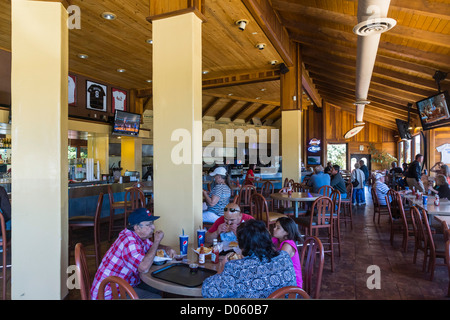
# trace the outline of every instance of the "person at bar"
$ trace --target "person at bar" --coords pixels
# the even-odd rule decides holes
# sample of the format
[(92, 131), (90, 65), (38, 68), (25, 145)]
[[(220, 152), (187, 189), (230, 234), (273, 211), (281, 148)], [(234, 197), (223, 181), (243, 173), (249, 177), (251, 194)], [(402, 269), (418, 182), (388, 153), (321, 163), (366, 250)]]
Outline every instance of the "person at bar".
[(421, 154), (417, 154), (414, 161), (410, 164), (407, 171), (405, 175), (406, 177), (406, 181), (410, 189), (414, 188), (418, 191), (423, 193), (425, 190), (425, 188), (421, 180), (422, 172), (421, 163), (422, 165), (423, 159), (423, 155)]
[(288, 253), (282, 250), (278, 251), (274, 245), (264, 222), (259, 220), (251, 219), (239, 225), (237, 229), (237, 237), (243, 258), (229, 261), (226, 256), (221, 262), (218, 267), (218, 273), (205, 279), (202, 286), (202, 296), (205, 298), (246, 298), (251, 299), (266, 298), (272, 293), (278, 289), (288, 286), (297, 286), (296, 275), (292, 261)]
[[(91, 299), (95, 301), (98, 297), (98, 291), (101, 281), (109, 276), (117, 276), (123, 278), (134, 288), (140, 299), (161, 298), (161, 296), (157, 290), (141, 282), (139, 272), (148, 272), (153, 263), (153, 260), (159, 248), (165, 251), (168, 256), (173, 258), (176, 254), (175, 250), (169, 247), (160, 244), (164, 236), (163, 232), (159, 230), (155, 231), (154, 221), (158, 219), (158, 216), (154, 216), (145, 208), (138, 208), (131, 213), (128, 218), (128, 227), (122, 231), (106, 253), (96, 273), (91, 289)], [(112, 299), (110, 286), (108, 284), (105, 288), (105, 300)], [(154, 235), (153, 242), (149, 239)]]
[(210, 173), (210, 176), (213, 176), (215, 184), (213, 188), (210, 193), (204, 190), (203, 193), (203, 197), (206, 204), (206, 209), (203, 213), (203, 222), (208, 223), (214, 223), (219, 217), (223, 215), (224, 209), (229, 202), (231, 196), (230, 179), (226, 169), (223, 167), (217, 167), (214, 171)]
[(254, 219), (253, 216), (243, 213), (241, 213), (240, 208), (237, 204), (233, 203), (229, 203), (224, 209), (223, 216), (217, 219), (211, 228), (209, 228), (205, 236), (206, 243), (212, 243), (215, 238), (221, 241), (236, 241), (236, 231), (239, 225), (244, 222), (248, 220)]
[(313, 193), (317, 193), (320, 188), (325, 185), (330, 185), (330, 175), (324, 173), (324, 168), (320, 165), (319, 165), (314, 168), (314, 173), (310, 178), (306, 184), (307, 186), (312, 188), (311, 192)]
[(246, 176), (244, 180), (244, 185), (249, 184), (253, 184), (255, 180), (255, 177), (254, 172), (256, 168), (256, 164), (250, 164), (246, 174)]
[(347, 197), (347, 193), (346, 184), (340, 173), (340, 166), (338, 165), (333, 165), (331, 171), (330, 170), (331, 178), (330, 185), (341, 193), (341, 199), (346, 199)]

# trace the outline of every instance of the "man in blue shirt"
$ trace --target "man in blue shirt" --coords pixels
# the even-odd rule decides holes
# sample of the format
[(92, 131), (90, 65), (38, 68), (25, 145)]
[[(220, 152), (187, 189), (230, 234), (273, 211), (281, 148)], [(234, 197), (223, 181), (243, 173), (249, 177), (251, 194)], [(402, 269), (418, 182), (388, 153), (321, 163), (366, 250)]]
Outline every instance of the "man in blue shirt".
[(359, 161), (360, 165), (360, 170), (362, 170), (364, 174), (365, 178), (364, 183), (365, 181), (365, 185), (368, 185), (369, 176), (370, 176), (368, 168), (365, 164), (364, 160), (361, 160)]
[(324, 169), (321, 165), (314, 167), (314, 172), (315, 172), (311, 177), (307, 184), (307, 186), (311, 187), (312, 188), (311, 192), (314, 193), (318, 193), (318, 191), (322, 186), (326, 185), (330, 185), (330, 175), (324, 173)]

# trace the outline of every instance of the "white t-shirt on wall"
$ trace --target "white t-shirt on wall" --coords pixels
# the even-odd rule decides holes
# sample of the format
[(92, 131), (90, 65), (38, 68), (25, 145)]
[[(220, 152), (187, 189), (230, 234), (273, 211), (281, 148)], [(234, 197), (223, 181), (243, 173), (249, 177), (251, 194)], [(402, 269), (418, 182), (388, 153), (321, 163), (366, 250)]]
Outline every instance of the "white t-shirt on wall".
[(450, 164), (450, 144), (448, 143), (446, 143), (436, 148), (437, 151), (441, 153), (441, 162), (443, 162), (445, 164)]
[(119, 91), (115, 91), (113, 94), (114, 101), (115, 105), (115, 109), (118, 110), (124, 111), (125, 107), (125, 105), (126, 95), (123, 93)]
[(68, 79), (68, 102), (69, 104), (73, 104), (75, 101), (75, 83), (73, 78), (69, 76)]

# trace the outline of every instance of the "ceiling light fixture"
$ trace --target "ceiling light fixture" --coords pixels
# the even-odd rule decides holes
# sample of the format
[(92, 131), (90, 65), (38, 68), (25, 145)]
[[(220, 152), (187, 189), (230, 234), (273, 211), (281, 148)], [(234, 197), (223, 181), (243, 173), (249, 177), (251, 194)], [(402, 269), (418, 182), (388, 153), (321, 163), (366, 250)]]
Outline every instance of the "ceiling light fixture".
[(126, 71), (126, 69), (120, 68), (116, 70), (117, 72), (122, 73)]
[(151, 79), (147, 79), (146, 81), (147, 83), (151, 83), (153, 81)]
[(108, 12), (103, 12), (101, 15), (104, 19), (109, 20), (114, 20), (116, 19), (116, 15), (114, 13)]
[(146, 42), (149, 44), (153, 44), (153, 40), (151, 39), (146, 39)]
[(203, 72), (202, 70), (202, 74), (206, 75), (207, 74), (210, 72), (208, 70), (204, 70)]
[(261, 50), (265, 49), (266, 45), (265, 43), (259, 43), (254, 46), (259, 49), (260, 50)]
[(87, 59), (90, 57), (86, 54), (78, 54), (77, 56), (81, 59)]
[(238, 25), (239, 30), (244, 31), (246, 27), (246, 26), (249, 22), (249, 21), (245, 19), (241, 19), (237, 21), (236, 20), (235, 24)]

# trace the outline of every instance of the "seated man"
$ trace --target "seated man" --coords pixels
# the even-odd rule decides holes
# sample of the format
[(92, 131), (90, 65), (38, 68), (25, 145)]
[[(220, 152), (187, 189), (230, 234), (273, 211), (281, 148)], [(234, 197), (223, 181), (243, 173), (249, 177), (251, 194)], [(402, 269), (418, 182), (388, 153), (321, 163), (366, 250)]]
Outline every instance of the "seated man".
[(373, 186), (373, 187), (377, 195), (379, 202), (380, 205), (382, 206), (386, 206), (386, 198), (385, 198), (389, 190), (389, 187), (384, 183), (381, 180), (383, 176), (379, 173), (374, 174), (375, 182)]
[(320, 188), (325, 185), (330, 185), (330, 175), (324, 173), (324, 169), (321, 165), (314, 167), (314, 173), (311, 177), (307, 183), (307, 186), (312, 187), (311, 192), (313, 193), (317, 193)]
[(241, 213), (238, 205), (234, 203), (229, 203), (224, 209), (224, 214), (219, 218), (215, 222), (211, 228), (207, 231), (205, 239), (206, 243), (212, 243), (215, 238), (222, 241), (236, 241), (236, 231), (238, 226), (243, 222), (254, 218), (250, 215)]
[[(176, 252), (169, 247), (159, 245), (164, 236), (164, 232), (155, 229), (154, 221), (160, 217), (154, 216), (145, 208), (138, 208), (131, 213), (128, 218), (129, 225), (128, 228), (121, 231), (118, 237), (104, 256), (95, 276), (91, 289), (91, 298), (95, 301), (98, 297), (98, 291), (101, 281), (109, 276), (117, 276), (122, 278), (128, 282), (134, 288), (140, 299), (151, 298), (161, 298), (157, 290), (141, 282), (139, 272), (148, 272), (153, 263), (154, 258), (158, 249), (164, 249), (169, 257), (174, 257)], [(111, 290), (109, 284), (105, 288), (105, 299), (111, 299)], [(154, 243), (149, 239), (154, 233)]]
[(331, 180), (330, 185), (341, 193), (341, 199), (346, 199), (347, 197), (347, 191), (345, 182), (340, 173), (340, 166), (338, 165), (333, 165), (331, 171), (330, 170), (331, 176)]

